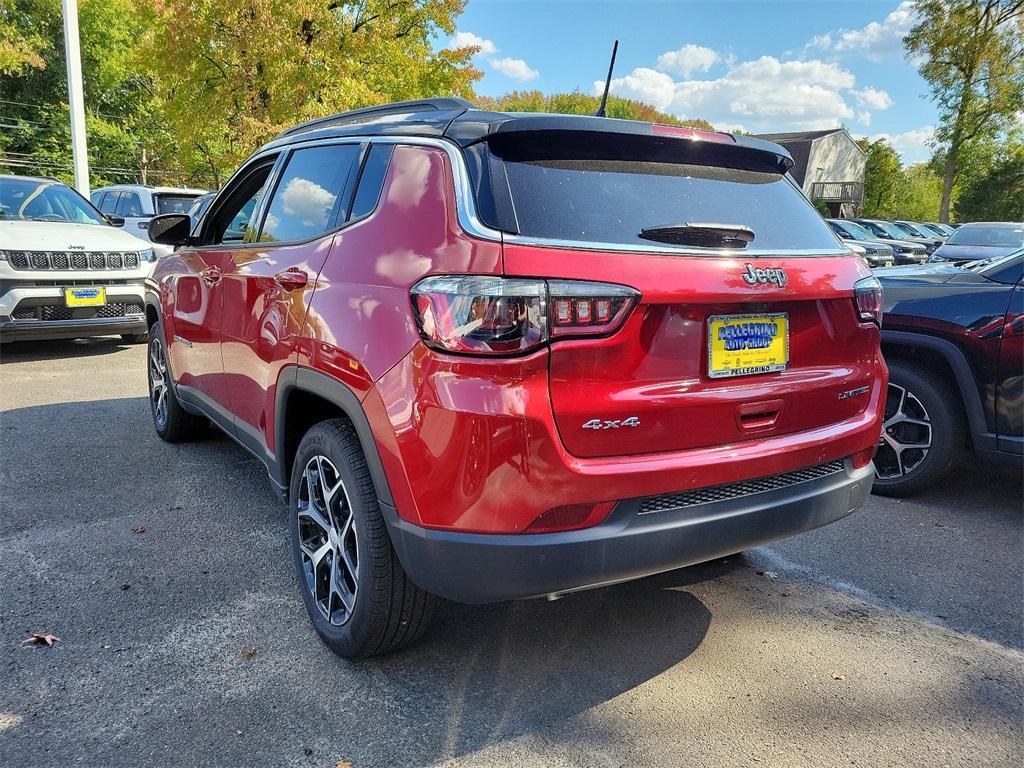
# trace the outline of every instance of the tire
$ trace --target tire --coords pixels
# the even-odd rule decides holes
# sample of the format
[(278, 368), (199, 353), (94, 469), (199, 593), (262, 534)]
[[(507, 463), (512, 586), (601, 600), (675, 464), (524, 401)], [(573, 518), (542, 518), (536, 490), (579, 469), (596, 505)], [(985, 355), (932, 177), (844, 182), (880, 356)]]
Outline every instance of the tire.
[(155, 429), (159, 437), (169, 443), (189, 442), (196, 439), (207, 433), (208, 421), (204, 418), (185, 411), (176, 397), (172, 383), (172, 377), (167, 361), (162, 323), (158, 322), (150, 328), (147, 361), (147, 374), (151, 415)]
[(125, 343), (135, 345), (143, 344), (147, 343), (149, 337), (149, 333), (139, 333), (137, 334), (121, 334), (121, 338)]
[(350, 659), (359, 659), (395, 651), (417, 640), (428, 626), (437, 599), (413, 584), (402, 568), (393, 549), (359, 440), (352, 426), (344, 419), (333, 419), (316, 424), (304, 436), (298, 448), (291, 475), (289, 503), (293, 555), (300, 591), (310, 620), (325, 644), (338, 655)]
[(933, 483), (944, 474), (963, 449), (964, 437), (964, 421), (959, 393), (947, 384), (940, 374), (924, 366), (901, 360), (889, 361), (890, 382), (885, 409), (885, 419), (875, 463), (876, 471), (873, 492), (881, 495), (901, 497), (913, 495)]

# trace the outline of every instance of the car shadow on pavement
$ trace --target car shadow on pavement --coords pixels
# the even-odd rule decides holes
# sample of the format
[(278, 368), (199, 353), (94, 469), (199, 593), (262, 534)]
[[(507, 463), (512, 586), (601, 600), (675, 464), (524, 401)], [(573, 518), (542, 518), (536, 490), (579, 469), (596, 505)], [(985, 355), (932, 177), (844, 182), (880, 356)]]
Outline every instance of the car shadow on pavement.
[[(463, 756), (496, 743), (546, 729), (629, 692), (685, 661), (701, 645), (713, 618), (708, 608), (686, 587), (721, 576), (742, 564), (742, 558), (732, 558), (620, 585), (572, 595), (556, 601), (532, 600), (489, 606), (467, 606), (442, 602), (431, 631), (415, 646), (397, 654), (360, 663), (363, 670), (401, 684), (414, 706), (398, 713), (394, 726), (416, 732), (409, 739), (373, 745), (366, 756), (379, 764), (423, 764)], [(590, 733), (587, 741), (603, 739), (600, 734)]]
[(131, 346), (118, 337), (99, 337), (87, 339), (24, 341), (0, 344), (0, 363), (16, 363), (37, 362), (75, 357), (86, 357), (112, 354)]

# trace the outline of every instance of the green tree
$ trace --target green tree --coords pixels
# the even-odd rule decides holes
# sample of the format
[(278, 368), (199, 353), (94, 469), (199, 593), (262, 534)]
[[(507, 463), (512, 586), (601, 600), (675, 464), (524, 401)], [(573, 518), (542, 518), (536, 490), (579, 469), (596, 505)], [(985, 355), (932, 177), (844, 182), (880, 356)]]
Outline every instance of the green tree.
[(943, 186), (942, 178), (934, 173), (925, 162), (903, 169), (900, 174), (894, 207), (890, 217), (894, 219), (902, 219), (914, 221), (935, 221), (941, 206)]
[(901, 183), (902, 166), (898, 153), (882, 138), (873, 142), (862, 139), (857, 142), (867, 155), (865, 170), (865, 190), (861, 215), (870, 218), (891, 218), (895, 210)]
[[(79, 0), (79, 21), (91, 182), (94, 186), (117, 181), (135, 180), (142, 148), (148, 144), (167, 143), (166, 135), (156, 117), (157, 104), (151, 79), (139, 73), (140, 41), (149, 30), (139, 11), (138, 0)], [(34, 172), (71, 180), (70, 133), (60, 0), (4, 0), (4, 18), (10, 19), (25, 38), (47, 41), (36, 49), (43, 65), (0, 71), (0, 89), (3, 123), (13, 126), (0, 133), (0, 165), (16, 172)], [(153, 179), (179, 180), (176, 169), (164, 171), (154, 165)]]
[(434, 51), (434, 39), (455, 32), (455, 21), (466, 0), (150, 0), (151, 30), (146, 42), (151, 77), (163, 99), (163, 117), (181, 146), (181, 159), (187, 167), (206, 167), (218, 183), (239, 161), (282, 129), (300, 121), (366, 105), (427, 96), (472, 96), (472, 83), (481, 75), (470, 63), (474, 48)]
[(963, 188), (957, 202), (956, 211), (957, 218), (962, 221), (1024, 221), (1024, 145), (1007, 143), (998, 153), (995, 160), (985, 173), (971, 179)]
[(42, 54), (47, 46), (46, 39), (31, 28), (31, 17), (23, 14), (17, 6), (4, 2), (0, 7), (0, 75), (17, 75), (29, 68), (44, 68), (45, 62)]
[(915, 7), (920, 19), (904, 39), (908, 57), (920, 61), (919, 71), (929, 84), (933, 99), (938, 103), (942, 124), (937, 134), (946, 151), (939, 219), (948, 222), (953, 191), (963, 150), (981, 137), (997, 135), (1024, 106), (1024, 0), (918, 0)]
[[(599, 97), (586, 95), (578, 91), (566, 93), (545, 94), (535, 91), (514, 91), (497, 98), (480, 97), (476, 102), (480, 108), (498, 111), (525, 112), (544, 112), (570, 114), (593, 115), (598, 108), (600, 101)], [(609, 95), (606, 112), (607, 117), (659, 123), (713, 130), (713, 126), (705, 120), (680, 120), (645, 103)]]

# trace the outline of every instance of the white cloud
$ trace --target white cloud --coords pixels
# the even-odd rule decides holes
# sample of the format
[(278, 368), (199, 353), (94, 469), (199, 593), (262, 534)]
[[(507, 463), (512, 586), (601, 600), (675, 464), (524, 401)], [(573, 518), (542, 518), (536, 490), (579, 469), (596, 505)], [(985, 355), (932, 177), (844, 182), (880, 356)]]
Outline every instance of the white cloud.
[[(894, 103), (887, 91), (869, 86), (857, 89), (855, 76), (839, 62), (819, 60), (783, 59), (767, 56), (748, 61), (738, 61), (732, 56), (722, 57), (706, 48), (726, 70), (718, 78), (702, 79), (686, 77), (674, 78), (664, 70), (672, 66), (680, 68), (685, 48), (658, 56), (658, 69), (641, 67), (611, 81), (611, 92), (622, 97), (638, 100), (682, 118), (705, 119), (721, 129), (741, 125), (751, 132), (766, 132), (826, 129), (852, 122), (866, 127), (870, 124), (873, 112), (890, 108)], [(594, 80), (593, 92), (599, 95), (605, 83)]]
[[(610, 91), (616, 95), (626, 98), (641, 101), (664, 111), (671, 105), (675, 94), (676, 83), (669, 75), (652, 69), (640, 67), (636, 69), (631, 73), (621, 78), (614, 78), (611, 82)], [(594, 81), (594, 94), (599, 95), (603, 92), (605, 81)]]
[(329, 214), (333, 208), (336, 197), (323, 187), (307, 179), (299, 177), (293, 177), (286, 186), (282, 195), (283, 209), (286, 214), (293, 216), (298, 216), (304, 225), (312, 227), (320, 227), (325, 225)]
[(859, 90), (851, 90), (851, 93), (856, 99), (858, 106), (865, 109), (880, 110), (885, 110), (892, 106), (894, 102), (886, 91), (867, 86)]
[(507, 77), (524, 82), (535, 79), (539, 76), (539, 72), (531, 68), (523, 59), (507, 58), (492, 59), (488, 62), (496, 70)]
[(902, 158), (905, 165), (928, 160), (932, 150), (931, 144), (935, 136), (935, 127), (931, 125), (926, 125), (919, 128), (896, 134), (881, 133), (872, 135), (868, 137), (870, 141), (884, 140), (891, 145)]
[(695, 72), (706, 72), (721, 59), (720, 55), (712, 49), (696, 45), (688, 44), (677, 50), (659, 55), (657, 62), (657, 67), (660, 71), (678, 75), (688, 78)]
[(481, 56), (489, 56), (497, 53), (499, 49), (495, 45), (490, 39), (483, 38), (470, 32), (457, 31), (449, 42), (446, 47), (452, 50), (468, 47), (478, 47), (479, 51), (474, 55)]
[(817, 48), (838, 53), (852, 53), (863, 56), (874, 63), (893, 57), (901, 57), (903, 53), (903, 39), (917, 20), (913, 0), (904, 0), (880, 22), (873, 21), (859, 29), (843, 29), (814, 37), (808, 44), (807, 48)]

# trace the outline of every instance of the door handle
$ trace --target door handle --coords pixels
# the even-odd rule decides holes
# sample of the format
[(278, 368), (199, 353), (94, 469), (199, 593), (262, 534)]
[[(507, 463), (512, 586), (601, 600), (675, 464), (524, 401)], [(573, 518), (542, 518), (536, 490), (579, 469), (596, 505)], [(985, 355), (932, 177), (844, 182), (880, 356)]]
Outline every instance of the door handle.
[(207, 282), (211, 284), (215, 284), (221, 279), (222, 273), (221, 269), (215, 266), (211, 266), (200, 273), (201, 277)]
[(308, 275), (304, 272), (298, 269), (288, 269), (276, 274), (274, 279), (277, 284), (287, 291), (297, 290), (306, 286), (308, 282)]

